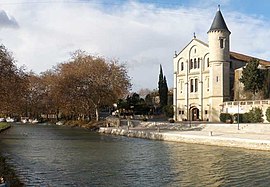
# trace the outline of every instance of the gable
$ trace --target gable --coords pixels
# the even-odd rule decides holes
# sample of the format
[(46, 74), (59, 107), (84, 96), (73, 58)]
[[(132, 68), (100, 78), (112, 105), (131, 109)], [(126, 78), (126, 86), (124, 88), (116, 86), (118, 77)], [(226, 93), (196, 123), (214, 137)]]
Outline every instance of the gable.
[(196, 47), (203, 48), (204, 50), (208, 50), (208, 46), (209, 48), (208, 44), (207, 44), (200, 40), (196, 38), (193, 38), (178, 54), (175, 55), (177, 56), (184, 53), (188, 50), (188, 51), (194, 46), (198, 46)]
[(191, 50), (194, 49), (195, 49), (195, 53), (197, 49), (199, 55), (200, 53), (200, 56), (204, 56), (207, 52), (208, 54), (208, 45), (200, 40), (199, 40), (195, 38), (194, 38), (177, 54), (176, 54), (175, 58), (180, 59), (180, 58), (184, 58), (186, 59), (190, 57), (194, 51)]

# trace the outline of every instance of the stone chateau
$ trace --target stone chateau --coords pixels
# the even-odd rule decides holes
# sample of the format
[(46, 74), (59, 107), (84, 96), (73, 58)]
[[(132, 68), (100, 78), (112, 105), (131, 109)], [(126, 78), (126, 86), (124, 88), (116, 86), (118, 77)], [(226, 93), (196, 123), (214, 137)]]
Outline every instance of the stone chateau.
[[(235, 95), (236, 88), (234, 89), (237, 84), (239, 85), (239, 72), (253, 57), (230, 51), (230, 35), (231, 33), (227, 26), (220, 9), (218, 9), (208, 32), (208, 44), (196, 38), (195, 34), (191, 41), (178, 53), (176, 53), (173, 60), (174, 66), (174, 120), (179, 121), (188, 120), (195, 121), (199, 120), (215, 122), (219, 121), (220, 112), (229, 112), (234, 113), (243, 111), (244, 106), (238, 106), (240, 105), (232, 102), (236, 100)], [(259, 59), (260, 66), (266, 67), (270, 66), (270, 62)], [(253, 104), (246, 108), (246, 110), (251, 109), (254, 103), (252, 100)], [(267, 101), (267, 106), (269, 106)]]

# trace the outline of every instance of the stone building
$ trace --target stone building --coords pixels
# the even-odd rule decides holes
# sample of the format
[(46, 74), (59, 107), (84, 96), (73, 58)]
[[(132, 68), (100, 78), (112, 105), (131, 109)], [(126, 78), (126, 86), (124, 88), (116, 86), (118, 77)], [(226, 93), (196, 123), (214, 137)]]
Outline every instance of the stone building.
[[(208, 32), (208, 44), (196, 38), (195, 34), (191, 40), (180, 52), (175, 54), (173, 61), (174, 65), (174, 119), (177, 121), (188, 120), (197, 121), (195, 120), (214, 121), (212, 122), (219, 121), (219, 116), (223, 109), (222, 106), (225, 101), (235, 101), (234, 86), (235, 82), (239, 82), (239, 77), (235, 76), (237, 71), (246, 65), (253, 57), (230, 51), (230, 32), (219, 8), (218, 10)], [(263, 65), (270, 63), (264, 60), (260, 60), (260, 64)]]

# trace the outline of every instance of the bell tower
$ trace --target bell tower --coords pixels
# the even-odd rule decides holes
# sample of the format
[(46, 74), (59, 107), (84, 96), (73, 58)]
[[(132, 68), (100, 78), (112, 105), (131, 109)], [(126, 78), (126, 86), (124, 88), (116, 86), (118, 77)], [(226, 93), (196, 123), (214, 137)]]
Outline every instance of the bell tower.
[(230, 94), (230, 36), (231, 32), (228, 29), (224, 19), (220, 10), (220, 6), (219, 6), (211, 26), (208, 32), (209, 48), (209, 54), (210, 76), (210, 94), (209, 101), (208, 105), (210, 109), (210, 121), (219, 121), (220, 110), (220, 106), (224, 101), (229, 100)]

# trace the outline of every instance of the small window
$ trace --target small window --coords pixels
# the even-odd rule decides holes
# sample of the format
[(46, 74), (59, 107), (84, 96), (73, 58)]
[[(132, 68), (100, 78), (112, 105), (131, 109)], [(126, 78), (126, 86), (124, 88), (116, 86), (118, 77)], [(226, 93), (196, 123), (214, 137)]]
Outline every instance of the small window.
[(195, 47), (194, 52), (196, 55), (196, 49)]
[(194, 62), (194, 69), (198, 68), (197, 67), (197, 62), (195, 57)]
[(205, 110), (205, 114), (208, 114), (208, 110)]
[(209, 67), (209, 58), (207, 58), (207, 67)]
[(217, 75), (216, 77), (216, 82), (220, 81), (219, 80), (219, 77)]
[(191, 58), (190, 63), (190, 69), (193, 69), (193, 62)]
[(184, 69), (184, 62), (181, 62), (181, 71), (185, 70)]
[(182, 114), (183, 116), (184, 112), (183, 110), (180, 110), (179, 113), (180, 116)]
[(224, 47), (224, 39), (220, 39), (220, 48), (223, 49)]
[(198, 58), (198, 61), (197, 68), (200, 68), (200, 58)]

